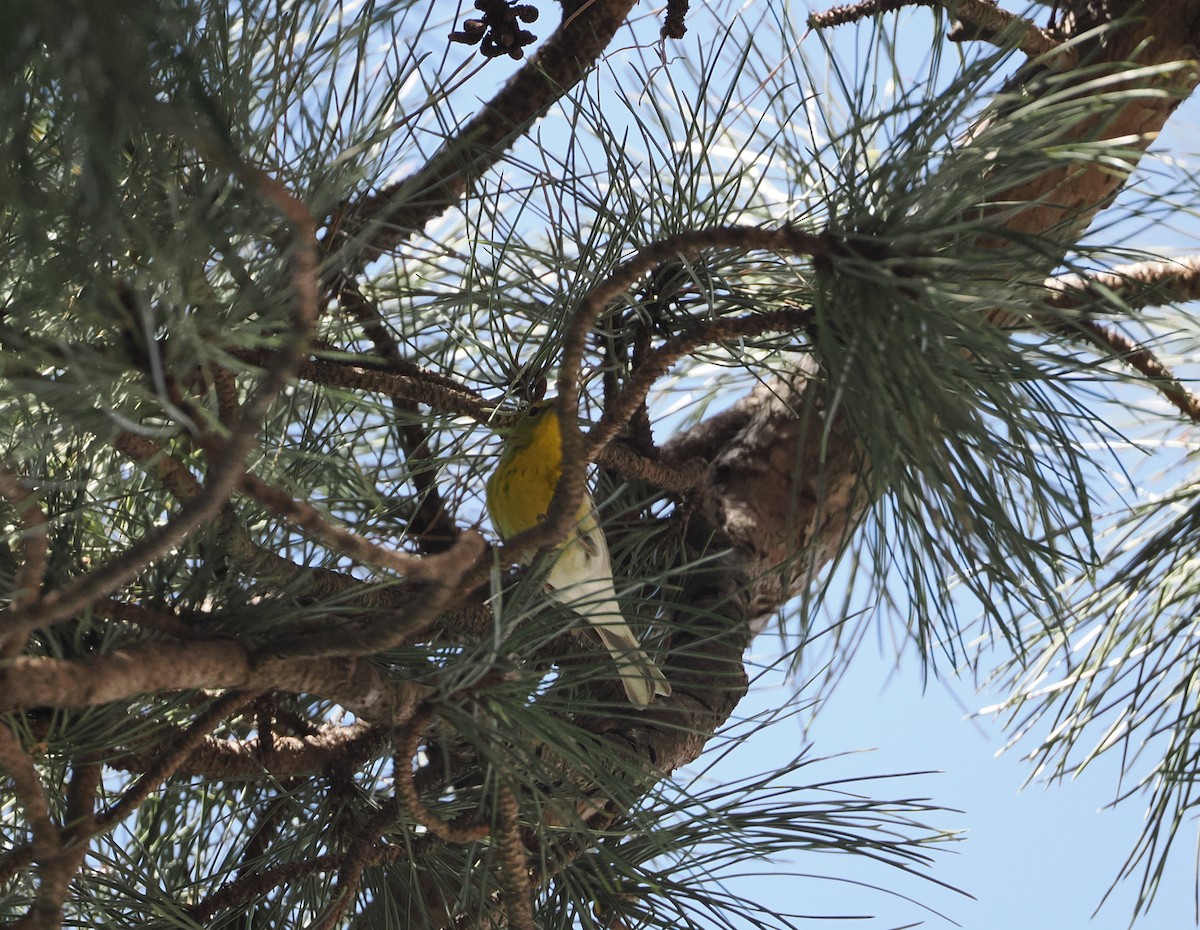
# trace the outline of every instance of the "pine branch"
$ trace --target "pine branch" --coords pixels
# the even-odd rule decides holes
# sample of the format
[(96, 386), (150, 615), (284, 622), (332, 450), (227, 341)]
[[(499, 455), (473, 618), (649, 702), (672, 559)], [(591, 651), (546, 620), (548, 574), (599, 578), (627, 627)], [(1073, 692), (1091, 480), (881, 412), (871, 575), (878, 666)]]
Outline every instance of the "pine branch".
[[(40, 600), (48, 562), (48, 539), (46, 514), (29, 488), (24, 485), (14, 470), (0, 464), (0, 495), (14, 510), (22, 527), (21, 542), (22, 557), (14, 582), (12, 609), (19, 612), (33, 606)], [(0, 622), (0, 661), (13, 658), (25, 650), (25, 637), (16, 632), (9, 638)]]
[(528, 861), (521, 833), (520, 806), (515, 793), (505, 785), (497, 787), (497, 841), (499, 846), (502, 899), (508, 923), (515, 930), (534, 930), (537, 926), (533, 910), (533, 892)]
[(1083, 333), (1096, 345), (1102, 347), (1125, 364), (1146, 377), (1161, 394), (1184, 415), (1196, 423), (1200, 423), (1200, 397), (1186, 390), (1176, 375), (1148, 348), (1111, 328), (1105, 327), (1091, 320), (1082, 320), (1069, 324), (1069, 328)]
[[(235, 780), (265, 773), (276, 779), (316, 775), (338, 765), (354, 767), (376, 752), (384, 743), (384, 731), (375, 725), (359, 721), (346, 726), (326, 725), (313, 734), (304, 737), (276, 736), (268, 747), (259, 739), (237, 740), (207, 738), (175, 769), (178, 776), (198, 776), (214, 780)], [(106, 762), (115, 770), (142, 771), (160, 750), (151, 748), (131, 750)]]
[(433, 836), (447, 843), (458, 845), (465, 845), (476, 842), (489, 835), (490, 827), (478, 816), (464, 816), (452, 821), (445, 820), (427, 806), (419, 796), (413, 774), (415, 757), (430, 720), (428, 714), (420, 714), (409, 720), (401, 734), (394, 759), (394, 770), (395, 798), (398, 804), (413, 821), (423, 827)]
[[(62, 837), (59, 830), (52, 821), (44, 787), (31, 757), (22, 747), (19, 740), (9, 725), (0, 723), (0, 765), (7, 775), (24, 811), (32, 836), (32, 841), (29, 846), (32, 859), (40, 869), (50, 871), (62, 848)], [(38, 911), (44, 910), (39, 898)]]
[(1014, 47), (1052, 70), (1065, 72), (1079, 66), (1079, 54), (1077, 48), (1065, 46), (1061, 40), (1027, 19), (1003, 9), (991, 0), (863, 0), (857, 3), (837, 6), (822, 12), (810, 14), (807, 21), (810, 29), (826, 29), (852, 23), (912, 6), (938, 6), (960, 20), (947, 36), (952, 42), (979, 38), (1003, 48)]
[(23, 657), (0, 669), (0, 713), (43, 707), (68, 708), (94, 707), (140, 695), (187, 689), (233, 689), (257, 692), (276, 690), (329, 697), (366, 719), (386, 723), (401, 723), (409, 718), (426, 693), (422, 685), (394, 680), (381, 669), (352, 658), (330, 658), (259, 656), (253, 660), (245, 646), (231, 640), (195, 640), (178, 644), (140, 643), (103, 655), (77, 660)]
[(497, 162), (505, 150), (587, 74), (624, 22), (632, 6), (631, 0), (594, 0), (574, 8), (564, 7), (564, 21), (523, 68), (452, 137), (447, 139), (426, 165), (405, 179), (368, 196), (337, 212), (356, 238), (338, 247), (344, 254), (334, 262), (338, 267), (361, 268), (396, 246), (461, 199), (472, 183)]
[(1050, 293), (1046, 303), (1052, 308), (1103, 313), (1111, 312), (1113, 299), (1119, 300), (1119, 309), (1133, 310), (1184, 302), (1200, 299), (1200, 256), (1191, 256), (1170, 261), (1148, 262), (1119, 266), (1108, 272), (1066, 275), (1049, 279), (1044, 283)]

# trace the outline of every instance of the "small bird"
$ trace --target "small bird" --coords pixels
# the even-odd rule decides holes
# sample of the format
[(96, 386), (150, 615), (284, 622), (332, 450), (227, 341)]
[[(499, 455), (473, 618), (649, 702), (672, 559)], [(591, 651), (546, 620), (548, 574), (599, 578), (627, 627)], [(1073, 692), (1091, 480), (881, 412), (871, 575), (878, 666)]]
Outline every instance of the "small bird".
[[(669, 696), (671, 688), (660, 670), (641, 649), (637, 637), (628, 626), (617, 603), (608, 548), (590, 496), (585, 492), (574, 527), (558, 551), (546, 581), (551, 595), (592, 623), (615, 662), (629, 702), (639, 707), (649, 706), (655, 695)], [(544, 400), (532, 405), (526, 416), (512, 426), (496, 469), (486, 484), (487, 507), (497, 532), (506, 539), (536, 525), (545, 515), (562, 473), (561, 426), (552, 400)]]

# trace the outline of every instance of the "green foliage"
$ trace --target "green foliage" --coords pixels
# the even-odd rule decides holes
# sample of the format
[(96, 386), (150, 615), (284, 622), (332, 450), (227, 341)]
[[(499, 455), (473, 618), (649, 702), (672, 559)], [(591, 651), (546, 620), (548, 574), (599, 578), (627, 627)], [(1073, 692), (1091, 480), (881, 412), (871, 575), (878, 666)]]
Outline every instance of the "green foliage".
[[(0, 94), (0, 465), (35, 491), (33, 505), (5, 489), (0, 563), (9, 619), (27, 608), (21, 574), (35, 559), (29, 507), (44, 516), (46, 593), (96, 575), (187, 509), (213, 478), (244, 403), (296, 334), (296, 308), (312, 282), (321, 319), (303, 362), (259, 424), (246, 472), (316, 516), (290, 511), (244, 484), (211, 517), (83, 610), (31, 626), (21, 663), (96, 675), (107, 658), (236, 641), (253, 673), (296, 654), (325, 669), (349, 655), (393, 686), (421, 688), (408, 717), (369, 727), (320, 690), (263, 686), (221, 711), (236, 686), (157, 683), (108, 701), (16, 704), (6, 722), (64, 831), (90, 829), (87, 855), (60, 903), (67, 926), (441, 926), (511, 919), (514, 873), (531, 883), (540, 926), (797, 925), (723, 889), (722, 876), (787, 853), (837, 852), (928, 878), (933, 845), (952, 838), (928, 801), (881, 801), (809, 772), (810, 758), (735, 785), (657, 771), (656, 746), (744, 741), (743, 732), (718, 732), (720, 705), (742, 682), (704, 651), (754, 620), (735, 596), (695, 598), (700, 582), (730, 577), (724, 542), (693, 544), (699, 501), (640, 476), (603, 471), (596, 482), (624, 606), (672, 674), (714, 702), (686, 718), (640, 716), (619, 698), (607, 661), (541, 589), (546, 559), (515, 575), (495, 563), (491, 598), (470, 600), (468, 581), (448, 612), (418, 614), (431, 588), (312, 527), (347, 526), (363, 541), (430, 563), (482, 519), (481, 489), (498, 447), (490, 427), (537, 376), (553, 377), (577, 307), (635, 252), (669, 235), (730, 224), (797, 228), (834, 244), (829, 255), (720, 249), (664, 262), (604, 309), (587, 341), (581, 411), (592, 422), (641, 374), (650, 348), (697, 339), (652, 386), (639, 451), (685, 433), (754, 388), (778, 391), (806, 364), (823, 413), (805, 439), (820, 448), (849, 423), (870, 511), (831, 546), (793, 554), (805, 591), (782, 616), (799, 663), (811, 662), (822, 610), (849, 654), (867, 625), (896, 621), (923, 660), (961, 661), (969, 632), (1007, 649), (1017, 729), (1052, 724), (1038, 755), (1065, 775), (1086, 735), (1106, 727), (1091, 754), (1119, 746), (1148, 754), (1151, 821), (1127, 868), (1141, 863), (1148, 902), (1168, 844), (1195, 806), (1195, 573), (1200, 525), (1194, 470), (1155, 501), (1096, 514), (1121, 435), (1109, 422), (1147, 382), (1119, 374), (1119, 352), (1082, 339), (1082, 322), (1137, 316), (1121, 299), (1063, 310), (1043, 279), (1128, 257), (1121, 237), (1081, 242), (1083, 217), (1014, 232), (1021, 186), (1057, 170), (1129, 172), (1136, 149), (1097, 130), (1122, 106), (1158, 95), (1177, 67), (1087, 64), (1064, 74), (1029, 70), (1017, 88), (1001, 86), (1010, 52), (902, 54), (899, 28), (883, 18), (821, 48), (782, 2), (751, 11), (698, 10), (684, 45), (624, 47), (555, 102), (543, 124), (489, 154), (493, 167), (378, 257), (372, 243), (414, 204), (404, 197), (372, 214), (362, 205), (450, 144), (505, 62), (479, 70), (444, 39), (459, 11), (416, 3), (139, 3), (8, 4), (0, 14), (0, 65), (12, 79)], [(0, 915), (17, 917), (45, 892), (18, 854), (41, 839), (29, 796), (4, 784)], [(262, 178), (275, 179), (314, 218), (323, 265), (306, 282), (291, 217)], [(804, 325), (729, 338), (718, 329), (776, 311), (803, 312)], [(1127, 210), (1135, 220), (1164, 208), (1150, 193)], [(378, 649), (353, 649), (390, 625), (401, 632)], [(519, 830), (501, 813), (508, 794), (520, 797)], [(515, 869), (505, 840), (516, 834), (528, 859)], [(86, 817), (75, 809), (97, 769)], [(1085, 661), (1062, 658), (1090, 635)], [(843, 598), (825, 583), (855, 574)], [(1107, 533), (1124, 560), (1100, 556)], [(903, 27), (943, 30), (941, 16)]]

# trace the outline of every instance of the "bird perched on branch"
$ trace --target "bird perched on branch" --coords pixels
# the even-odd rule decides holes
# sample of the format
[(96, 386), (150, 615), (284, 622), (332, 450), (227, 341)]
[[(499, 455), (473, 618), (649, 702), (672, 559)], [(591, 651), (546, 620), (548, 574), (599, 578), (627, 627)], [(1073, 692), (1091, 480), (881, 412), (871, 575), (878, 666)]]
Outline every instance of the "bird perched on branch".
[[(638, 639), (626, 622), (617, 603), (608, 548), (590, 496), (585, 492), (570, 533), (557, 552), (546, 582), (552, 596), (585, 618), (594, 628), (613, 658), (629, 701), (640, 708), (650, 704), (655, 695), (669, 695), (672, 689), (660, 670), (641, 649)], [(486, 487), (487, 507), (498, 533), (506, 540), (543, 520), (562, 474), (561, 428), (553, 401), (545, 400), (533, 404), (527, 414), (511, 428), (498, 464)]]

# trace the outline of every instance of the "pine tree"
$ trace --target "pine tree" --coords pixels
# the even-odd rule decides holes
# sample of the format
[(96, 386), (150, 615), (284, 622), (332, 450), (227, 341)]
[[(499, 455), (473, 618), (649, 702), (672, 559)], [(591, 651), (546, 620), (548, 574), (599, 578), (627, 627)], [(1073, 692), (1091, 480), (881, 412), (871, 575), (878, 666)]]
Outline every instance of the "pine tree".
[[(845, 852), (936, 878), (934, 807), (908, 798), (801, 790), (808, 759), (736, 786), (694, 779), (695, 766), (740, 746), (735, 710), (750, 686), (744, 654), (757, 633), (777, 625), (796, 670), (849, 662), (865, 630), (891, 623), (934, 674), (973, 667), (1009, 683), (1006, 721), (1050, 770), (1066, 774), (1102, 752), (1123, 752), (1150, 792), (1146, 833), (1124, 867), (1150, 903), (1169, 847), (1196, 804), (1200, 485), (1193, 462), (1200, 403), (1185, 384), (1200, 336), (1186, 303), (1200, 294), (1200, 263), (1129, 247), (1137, 233), (1196, 211), (1195, 178), (1146, 151), (1196, 85), (1195, 2), (1073, 2), (1020, 16), (987, 3), (871, 0), (802, 18), (785, 0), (649, 10), (623, 0), (549, 4), (289, 3), (16, 0), (0, 9), (0, 224), (7, 259), (0, 268), (0, 715), (0, 916), (21, 927), (612, 927), (790, 923), (707, 881), (729, 865), (789, 850)], [(543, 579), (589, 487), (609, 544), (622, 608), (673, 688), (644, 711), (628, 704), (607, 653)], [(548, 381), (563, 423), (563, 478), (542, 524), (501, 544), (484, 520), (483, 490), (506, 428)]]

